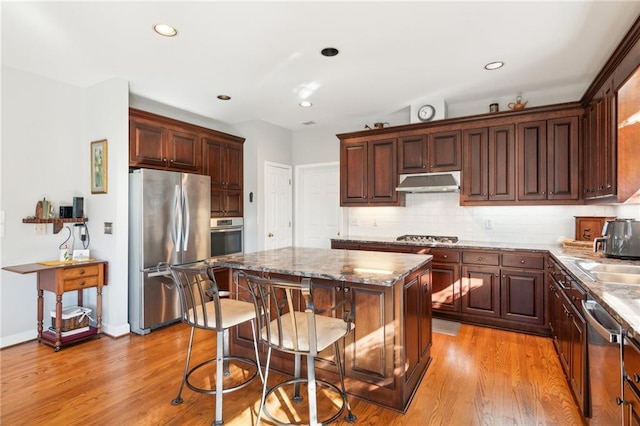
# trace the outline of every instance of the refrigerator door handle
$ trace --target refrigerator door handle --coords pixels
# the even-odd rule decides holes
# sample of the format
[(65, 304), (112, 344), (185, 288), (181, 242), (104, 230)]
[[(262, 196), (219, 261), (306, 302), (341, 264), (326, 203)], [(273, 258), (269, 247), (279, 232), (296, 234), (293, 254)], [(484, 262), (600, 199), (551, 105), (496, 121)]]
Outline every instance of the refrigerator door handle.
[(182, 210), (184, 219), (183, 236), (183, 251), (187, 251), (188, 247), (189, 240), (190, 226), (190, 217), (189, 198), (188, 194), (185, 190), (183, 193), (184, 204), (183, 202)]
[(176, 252), (181, 252), (182, 228), (182, 220), (181, 203), (179, 198), (180, 188), (178, 184), (174, 188), (172, 221), (171, 226), (172, 236), (174, 243)]

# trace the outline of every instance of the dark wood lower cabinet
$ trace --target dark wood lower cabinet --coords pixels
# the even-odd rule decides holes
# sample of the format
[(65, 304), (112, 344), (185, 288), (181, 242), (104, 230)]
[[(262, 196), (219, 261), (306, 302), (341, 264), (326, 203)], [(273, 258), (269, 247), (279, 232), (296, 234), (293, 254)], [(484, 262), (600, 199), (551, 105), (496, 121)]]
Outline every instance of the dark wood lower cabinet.
[(503, 268), (501, 272), (501, 314), (503, 318), (521, 322), (525, 322), (535, 324), (544, 324), (544, 273), (541, 271), (537, 272), (507, 269)]
[(571, 286), (571, 280), (565, 277), (560, 267), (552, 261), (549, 275), (550, 316), (549, 323), (552, 336), (558, 355), (569, 385), (582, 414), (586, 417), (588, 413), (588, 394), (587, 389), (588, 385), (587, 364), (587, 325), (582, 313), (578, 310), (577, 305), (584, 296), (580, 289)]
[(470, 266), (462, 265), (462, 313), (476, 316), (493, 317), (495, 318), (500, 316), (500, 300), (499, 271), (497, 268), (489, 266)]
[[(343, 300), (354, 301), (355, 313), (354, 317), (355, 329), (339, 343), (344, 351), (345, 382), (348, 393), (373, 403), (402, 412), (406, 409), (431, 360), (431, 284), (430, 263), (406, 276), (404, 280), (392, 286), (383, 286), (312, 278), (315, 304), (332, 306)], [(244, 323), (231, 330), (230, 351), (236, 355), (254, 358), (253, 339), (250, 323)], [(316, 358), (316, 374), (319, 379), (325, 379), (332, 383), (338, 383), (339, 378), (332, 349), (328, 348)], [(271, 368), (289, 375), (293, 373), (293, 356), (274, 351), (271, 358)], [(283, 276), (273, 274), (269, 276), (299, 281), (300, 277)], [(343, 313), (340, 309), (326, 314), (341, 317)], [(263, 364), (266, 359), (266, 347), (261, 349)], [(239, 297), (248, 301), (248, 294), (240, 292)], [(301, 298), (298, 297), (296, 309), (300, 309)], [(342, 309), (348, 309), (351, 304), (347, 303)], [(243, 287), (241, 282), (236, 290)]]

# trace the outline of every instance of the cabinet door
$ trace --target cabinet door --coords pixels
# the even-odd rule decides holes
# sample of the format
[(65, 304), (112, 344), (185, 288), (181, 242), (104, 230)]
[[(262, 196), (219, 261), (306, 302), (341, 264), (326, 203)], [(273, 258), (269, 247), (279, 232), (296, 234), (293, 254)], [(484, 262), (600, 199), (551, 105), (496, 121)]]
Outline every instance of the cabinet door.
[(211, 179), (211, 189), (225, 189), (225, 170), (226, 166), (225, 145), (213, 139), (206, 137), (202, 137), (202, 173), (209, 176)]
[(624, 382), (623, 397), (624, 401), (623, 412), (623, 426), (640, 426), (640, 396), (632, 387), (632, 385), (625, 380)]
[(616, 97), (612, 86), (614, 80), (610, 80), (603, 91), (602, 120), (604, 129), (602, 133), (602, 139), (597, 158), (601, 179), (601, 187), (598, 188), (599, 195), (604, 196), (613, 195), (617, 193), (616, 179), (617, 173), (617, 155), (616, 151), (617, 139), (616, 104)]
[(403, 299), (404, 336), (405, 355), (406, 359), (404, 364), (405, 372), (404, 376), (406, 381), (410, 381), (420, 361), (421, 349), (420, 340), (419, 342), (421, 316), (420, 312), (421, 292), (421, 287), (419, 277), (415, 277), (404, 284), (403, 291)]
[(488, 128), (480, 128), (478, 129), (465, 130), (463, 134), (464, 151), (463, 166), (463, 184), (461, 197), (461, 201), (482, 201), (488, 199), (488, 169), (489, 165), (488, 152)]
[(242, 217), (243, 213), (243, 193), (240, 191), (231, 191), (212, 189), (211, 192), (211, 217)]
[(420, 329), (420, 356), (422, 361), (426, 357), (430, 357), (430, 350), (432, 343), (432, 313), (431, 306), (432, 296), (431, 275), (428, 269), (427, 271), (420, 275)]
[(168, 167), (174, 170), (201, 173), (200, 158), (201, 160), (201, 148), (199, 136), (195, 133), (180, 129), (168, 129), (168, 140), (169, 162)]
[(399, 195), (396, 190), (398, 174), (397, 171), (397, 143), (396, 139), (388, 139), (384, 140), (369, 141), (368, 181), (368, 186), (369, 202), (374, 204), (379, 203), (389, 205), (397, 202)]
[(570, 319), (569, 323), (570, 331), (571, 353), (570, 358), (570, 383), (577, 401), (583, 413), (585, 415), (587, 410), (586, 397), (587, 397), (586, 388), (587, 378), (586, 373), (587, 363), (586, 365), (587, 343), (587, 326), (585, 320), (580, 317), (574, 309), (570, 315)]
[(240, 190), (243, 186), (243, 147), (240, 145), (227, 145), (225, 149), (226, 165), (225, 171), (226, 183), (226, 188), (230, 190)]
[(427, 135), (418, 135), (399, 138), (398, 142), (399, 168), (399, 173), (419, 173), (427, 171)]
[(491, 317), (500, 317), (499, 295), (498, 268), (487, 266), (474, 266), (462, 265), (462, 313)]
[(501, 279), (501, 313), (503, 318), (520, 322), (538, 324), (544, 324), (544, 272), (520, 271), (503, 268)]
[(432, 309), (437, 311), (452, 312), (460, 313), (461, 309), (461, 293), (460, 268), (457, 263), (433, 263), (431, 272), (432, 274)]
[(547, 197), (546, 193), (547, 179), (547, 141), (546, 130), (547, 124), (545, 120), (523, 123), (519, 123), (517, 129), (518, 135), (517, 139), (518, 157), (518, 200), (545, 200)]
[[(389, 341), (388, 336), (393, 336), (395, 332), (393, 306), (393, 289), (388, 287), (353, 284), (346, 296), (353, 298), (357, 308), (354, 319), (355, 329), (345, 339), (345, 375), (366, 382), (379, 385), (387, 385), (393, 382), (395, 361), (393, 341)], [(388, 342), (383, 345), (372, 345), (371, 342)]]
[(341, 158), (340, 162), (341, 168), (341, 205), (349, 205), (368, 204), (367, 196), (368, 175), (368, 145), (366, 141), (354, 143), (352, 142), (346, 143), (342, 143), (341, 150)]
[(510, 201), (515, 200), (515, 129), (514, 125), (489, 127), (489, 162), (488, 166), (489, 174), (489, 200), (500, 201)]
[(166, 144), (166, 131), (164, 127), (145, 120), (137, 119), (130, 119), (129, 138), (129, 146), (130, 166), (137, 166), (165, 167), (168, 163), (168, 156)]
[(579, 196), (579, 173), (578, 132), (579, 118), (577, 116), (571, 117), (549, 120), (547, 123), (548, 148), (547, 165), (547, 198), (550, 200), (577, 200)]
[(447, 132), (437, 132), (429, 135), (428, 144), (428, 153), (429, 171), (433, 172), (456, 171), (461, 170), (461, 131), (449, 131)]

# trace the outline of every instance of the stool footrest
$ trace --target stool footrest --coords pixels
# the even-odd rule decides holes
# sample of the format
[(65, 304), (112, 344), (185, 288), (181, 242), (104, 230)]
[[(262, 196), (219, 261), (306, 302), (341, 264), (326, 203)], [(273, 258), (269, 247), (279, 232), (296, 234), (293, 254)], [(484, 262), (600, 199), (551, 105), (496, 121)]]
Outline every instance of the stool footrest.
[[(339, 409), (334, 415), (327, 419), (324, 419), (318, 423), (322, 425), (331, 423), (338, 419), (345, 410), (345, 405), (342, 397), (342, 393), (338, 387), (326, 381), (317, 379), (314, 381), (318, 387), (322, 386), (331, 390), (341, 396), (342, 404)], [(307, 378), (292, 379), (281, 382), (275, 385), (268, 390), (265, 395), (265, 402), (271, 393), (282, 387), (295, 385), (299, 383), (309, 383)], [(290, 423), (284, 423), (274, 418), (268, 410), (265, 403), (263, 410), (264, 415), (271, 421), (280, 426), (297, 425)], [(306, 395), (296, 395), (291, 398), (296, 402), (302, 401)]]
[[(223, 362), (233, 361), (237, 361), (246, 365), (255, 367), (255, 371), (244, 380), (233, 387), (225, 388), (222, 391), (223, 394), (233, 392), (248, 386), (251, 382), (258, 374), (259, 368), (254, 360), (245, 357), (233, 356), (227, 356), (223, 358)], [(217, 393), (215, 389), (207, 388), (203, 388), (193, 385), (190, 381), (190, 376), (201, 368), (211, 364), (215, 364), (218, 360), (215, 358), (211, 358), (197, 365), (189, 370), (186, 377), (186, 385), (192, 390), (199, 393), (214, 395)]]

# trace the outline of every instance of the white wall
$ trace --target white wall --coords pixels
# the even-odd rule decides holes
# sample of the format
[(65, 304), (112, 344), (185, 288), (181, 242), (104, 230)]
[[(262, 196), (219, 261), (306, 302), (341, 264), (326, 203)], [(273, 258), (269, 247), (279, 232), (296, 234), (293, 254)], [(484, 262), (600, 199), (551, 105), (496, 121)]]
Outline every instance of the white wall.
[[(244, 188), (245, 252), (254, 252), (264, 248), (264, 199), (263, 195), (264, 181), (264, 165), (265, 161), (273, 162), (292, 166), (292, 136), (290, 131), (275, 125), (261, 121), (251, 121), (234, 125), (236, 130), (234, 134), (246, 138), (244, 149)], [(249, 193), (253, 193), (253, 202), (249, 201)]]
[[(128, 136), (127, 115), (128, 89), (126, 83), (119, 80), (109, 81), (88, 89), (80, 88), (7, 67), (2, 67), (2, 154), (0, 210), (5, 210), (5, 237), (1, 239), (2, 266), (58, 259), (58, 247), (66, 238), (66, 229), (53, 235), (51, 225), (47, 225), (47, 234), (35, 235), (35, 225), (23, 224), (21, 219), (34, 214), (37, 201), (45, 197), (53, 203), (56, 212), (60, 205), (70, 205), (74, 196), (84, 197), (92, 254), (110, 262), (109, 290), (105, 290), (105, 330), (110, 329), (117, 333), (128, 328), (126, 313), (127, 299), (121, 297), (122, 289), (126, 287), (126, 263), (120, 264), (120, 256), (126, 256), (126, 236), (127, 222), (122, 220), (126, 212), (128, 195), (119, 176), (123, 168), (123, 155), (128, 159)], [(36, 338), (36, 274), (20, 275), (2, 270), (1, 274), (0, 293), (0, 343), (1, 347)], [(90, 191), (89, 148), (91, 140), (109, 139), (109, 195), (92, 195)], [(53, 295), (45, 291), (45, 321), (55, 302)], [(103, 221), (114, 221), (114, 236), (103, 236)], [(89, 305), (95, 303), (95, 290), (86, 290), (86, 300)], [(62, 301), (66, 304), (75, 304), (75, 293), (67, 293)], [(77, 238), (77, 249), (81, 245)]]
[[(109, 260), (109, 284), (103, 291), (103, 332), (113, 336), (119, 336), (129, 332), (127, 304), (128, 298), (128, 168), (129, 161), (128, 114), (128, 81), (121, 79), (112, 79), (87, 89), (86, 117), (87, 127), (85, 142), (85, 157), (89, 158), (89, 141), (108, 139), (108, 183), (107, 194), (90, 194), (85, 199), (90, 220), (92, 257)], [(104, 234), (104, 222), (112, 223), (113, 234)], [(82, 174), (90, 175), (89, 163), (85, 162), (87, 167)]]

